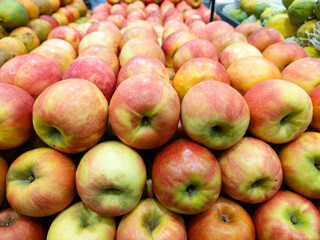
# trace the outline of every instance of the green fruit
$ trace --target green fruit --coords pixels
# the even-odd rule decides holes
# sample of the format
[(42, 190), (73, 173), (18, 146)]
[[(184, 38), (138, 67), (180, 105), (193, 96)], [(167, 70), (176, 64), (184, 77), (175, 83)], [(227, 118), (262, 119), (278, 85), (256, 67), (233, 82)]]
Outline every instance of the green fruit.
[(241, 22), (247, 18), (248, 16), (246, 12), (242, 11), (242, 12), (238, 14), (235, 18), (237, 21)]
[(87, 17), (82, 17), (74, 21), (75, 23), (80, 24), (84, 24), (85, 22), (89, 20), (89, 18)]
[(46, 0), (31, 0), (38, 6), (40, 14), (41, 15), (51, 15), (52, 13), (52, 3), (51, 5), (50, 1)]
[(286, 9), (288, 9), (290, 5), (291, 5), (294, 0), (282, 0), (282, 4), (284, 5)]
[(313, 20), (308, 21), (303, 24), (299, 27), (297, 31), (296, 36), (300, 38), (307, 38), (307, 36), (306, 32), (311, 33), (314, 31), (313, 28), (317, 23), (317, 19), (313, 19)]
[(15, 0), (3, 0), (1, 1), (0, 2), (0, 25), (6, 30), (11, 30), (17, 27), (22, 26), (27, 24), (29, 20), (29, 16), (27, 11), (23, 5)]
[(320, 1), (319, 0), (316, 2), (315, 9), (315, 14), (318, 20), (319, 19), (320, 21)]
[(313, 11), (315, 8), (315, 4), (314, 0), (294, 0), (288, 9), (288, 14), (291, 22), (295, 24), (301, 24), (305, 21), (311, 16), (313, 15)]
[(0, 50), (0, 67), (6, 62), (12, 58), (13, 56), (5, 50), (1, 49)]
[(269, 7), (271, 8), (268, 8), (264, 11), (263, 12), (260, 16), (261, 23), (262, 22), (267, 21), (269, 19), (273, 16), (277, 14), (280, 14), (285, 12), (285, 9), (283, 8), (273, 7)]
[(253, 13), (256, 17), (256, 18), (260, 18), (261, 14), (268, 8), (270, 7), (269, 4), (265, 3), (261, 4), (260, 4), (255, 7)]
[(4, 37), (9, 36), (9, 34), (0, 24), (0, 39)]
[(305, 50), (309, 57), (316, 58), (320, 57), (320, 51), (318, 50), (313, 46), (306, 46), (308, 47), (304, 47), (304, 51)]
[(236, 9), (232, 11), (231, 11), (229, 15), (231, 17), (235, 19), (237, 15), (241, 13), (242, 12), (244, 12), (240, 9)]

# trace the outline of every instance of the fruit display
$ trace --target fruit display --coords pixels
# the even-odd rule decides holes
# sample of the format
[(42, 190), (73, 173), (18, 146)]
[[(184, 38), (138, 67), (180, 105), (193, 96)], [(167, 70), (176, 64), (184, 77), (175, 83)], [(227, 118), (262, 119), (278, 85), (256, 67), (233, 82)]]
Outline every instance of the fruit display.
[(320, 2), (313, 0), (253, 0), (238, 0), (233, 3), (224, 5), (221, 12), (227, 15), (237, 22), (237, 24), (248, 22), (254, 22), (264, 27), (272, 27), (278, 30), (288, 42), (295, 43), (304, 48), (310, 57), (320, 57), (320, 39), (319, 35), (320, 27)]
[[(177, 240), (253, 240), (320, 239), (320, 58), (309, 56), (313, 49), (288, 40), (287, 33), (295, 31), (307, 39), (319, 21), (305, 17), (313, 11), (318, 14), (319, 4), (308, 0), (283, 1), (286, 11), (279, 10), (274, 3), (245, 0), (238, 2), (242, 12), (233, 13), (239, 20), (247, 18), (235, 28), (216, 14), (210, 22), (211, 11), (199, 0), (109, 0), (89, 11), (82, 0), (0, 0), (0, 240)], [(275, 27), (274, 22), (284, 24), (289, 28)], [(250, 22), (252, 16), (263, 20)]]

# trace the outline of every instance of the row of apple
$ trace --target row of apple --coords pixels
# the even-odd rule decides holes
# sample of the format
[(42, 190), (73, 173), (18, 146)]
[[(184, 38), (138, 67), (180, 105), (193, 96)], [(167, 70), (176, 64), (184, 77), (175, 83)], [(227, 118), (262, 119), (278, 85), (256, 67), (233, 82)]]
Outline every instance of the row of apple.
[[(7, 138), (2, 143), (2, 149), (15, 147), (29, 140), (33, 129), (51, 148), (37, 148), (23, 153), (10, 165), (7, 175), (7, 199), (10, 205), (20, 213), (34, 217), (43, 217), (61, 212), (51, 224), (48, 235), (48, 239), (70, 239), (76, 230), (71, 227), (67, 231), (64, 227), (75, 211), (81, 215), (76, 224), (84, 228), (77, 234), (90, 234), (90, 226), (100, 222), (104, 231), (110, 230), (110, 239), (139, 239), (145, 238), (132, 233), (139, 234), (138, 228), (145, 235), (169, 234), (168, 239), (187, 239), (187, 233), (183, 219), (178, 214), (194, 215), (187, 221), (189, 239), (210, 239), (209, 229), (205, 232), (202, 227), (215, 228), (216, 224), (206, 224), (208, 214), (219, 210), (219, 203), (234, 203), (219, 197), (222, 190), (235, 200), (250, 204), (265, 202), (253, 217), (254, 223), (241, 207), (237, 205), (245, 219), (241, 221), (250, 239), (254, 239), (255, 230), (259, 239), (270, 239), (277, 233), (286, 235), (301, 234), (296, 227), (304, 225), (309, 239), (319, 239), (320, 213), (311, 202), (295, 193), (279, 191), (283, 180), (289, 188), (309, 198), (319, 198), (318, 181), (313, 184), (311, 179), (317, 179), (318, 158), (313, 154), (317, 152), (317, 132), (305, 132), (314, 115), (311, 98), (307, 95), (317, 84), (317, 71), (309, 68), (318, 64), (317, 59), (305, 58), (304, 54), (290, 55), (295, 45), (283, 43), (281, 38), (271, 38), (278, 33), (271, 28), (249, 29), (255, 25), (243, 25), (235, 30), (249, 36), (247, 42), (233, 43), (246, 38), (224, 39), (220, 35), (239, 36), (231, 26), (220, 21), (207, 24), (198, 18), (194, 21), (204, 25), (201, 30), (187, 31), (188, 27), (182, 13), (169, 7), (164, 17), (159, 14), (167, 2), (159, 6), (149, 4), (145, 9), (153, 8), (153, 21), (145, 21), (140, 18), (129, 18), (122, 24), (125, 29), (110, 31), (112, 23), (103, 21), (88, 24), (88, 34), (77, 43), (78, 52), (73, 48), (74, 53), (100, 56), (82, 56), (65, 65), (54, 56), (43, 56), (32, 53), (10, 60), (0, 69), (0, 80), (20, 87), (2, 83), (3, 105), (12, 109), (5, 111), (6, 126), (0, 126)], [(229, 214), (220, 212), (216, 219), (224, 225), (216, 228), (214, 234), (220, 229), (222, 236), (224, 227), (229, 227), (236, 231)], [(266, 209), (277, 208), (285, 212), (281, 221), (289, 224), (281, 225), (267, 215)], [(78, 166), (71, 160), (72, 156), (60, 153), (56, 150), (66, 153), (84, 153)], [(277, 155), (270, 145), (259, 139), (272, 143), (286, 143)], [(229, 66), (217, 63), (224, 51), (230, 55)], [(57, 46), (64, 47), (74, 42), (60, 39), (51, 39)], [(149, 181), (147, 179), (147, 158), (154, 159)], [(141, 151), (137, 153), (134, 149), (155, 149), (153, 155), (145, 157)], [(164, 65), (174, 67), (172, 86), (168, 83), (170, 77)], [(107, 121), (114, 132), (119, 141), (112, 141), (107, 129)], [(17, 128), (21, 128), (23, 140), (12, 140)], [(159, 212), (170, 217), (163, 230)], [(140, 200), (146, 186), (147, 198), (155, 194), (157, 200)], [(262, 57), (269, 46), (273, 49), (270, 60)], [(17, 112), (19, 121), (8, 121), (10, 112)], [(77, 191), (82, 202), (68, 207), (75, 197)], [(13, 226), (12, 218), (8, 217), (0, 225)], [(91, 36), (101, 31), (107, 42)], [(114, 217), (124, 215), (118, 226), (117, 233)], [(181, 126), (183, 139), (164, 144), (178, 137)], [(113, 58), (100, 54), (108, 48)], [(282, 78), (287, 67), (287, 81), (271, 78)], [(159, 41), (159, 32), (169, 34)], [(306, 61), (302, 68), (303, 72), (299, 72), (300, 61)], [(306, 83), (303, 76), (304, 70), (310, 81)], [(152, 22), (158, 23), (158, 31), (154, 30)], [(259, 138), (244, 137), (245, 132)], [(247, 49), (256, 49), (254, 57)], [(220, 150), (214, 156), (209, 149)], [(301, 212), (308, 207), (309, 216)], [(93, 239), (93, 235), (84, 235), (86, 239)], [(20, 232), (7, 229), (8, 234)], [(121, 49), (118, 63), (116, 52)], [(288, 81), (298, 80), (296, 85)], [(135, 7), (143, 5), (137, 1)], [(313, 138), (303, 145), (307, 138)], [(307, 174), (302, 176), (304, 168)], [(146, 36), (153, 36), (150, 41)], [(287, 208), (288, 203), (294, 207)], [(311, 80), (310, 71), (314, 74)], [(145, 31), (137, 28), (150, 29)]]

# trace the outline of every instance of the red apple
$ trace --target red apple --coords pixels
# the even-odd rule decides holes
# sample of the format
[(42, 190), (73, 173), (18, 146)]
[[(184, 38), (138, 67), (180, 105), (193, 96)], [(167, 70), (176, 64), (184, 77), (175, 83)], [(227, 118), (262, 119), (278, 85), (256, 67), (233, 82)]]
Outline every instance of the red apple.
[(220, 34), (213, 39), (212, 42), (216, 49), (219, 54), (227, 47), (232, 44), (241, 42), (243, 43), (247, 43), (247, 39), (240, 33), (237, 32), (237, 31), (231, 30), (233, 31), (228, 31)]
[(121, 28), (126, 19), (125, 18), (125, 17), (119, 14), (114, 14), (116, 15), (111, 15), (107, 17), (107, 21), (108, 21), (114, 24), (119, 28)]
[(140, 27), (136, 27), (134, 28), (128, 29), (122, 36), (119, 45), (119, 49), (121, 50), (124, 45), (130, 40), (134, 38), (139, 38), (148, 39), (153, 41), (158, 44), (158, 35), (144, 28)]
[(222, 240), (226, 239), (231, 240), (255, 240), (255, 231), (253, 222), (249, 214), (236, 202), (220, 196), (215, 203), (212, 204), (209, 209), (197, 215), (191, 216), (188, 225), (188, 236), (189, 240), (212, 240), (210, 239)]
[(10, 166), (7, 174), (6, 183), (6, 191), (7, 199), (11, 207), (18, 212), (27, 216), (36, 217), (43, 217), (52, 215), (59, 212), (68, 206), (74, 198), (76, 193), (75, 180), (75, 176), (76, 168), (74, 162), (68, 157), (61, 153), (50, 148), (38, 148), (26, 152), (19, 156)]
[(131, 212), (121, 218), (117, 231), (116, 239), (119, 240), (137, 239), (142, 240), (154, 239), (169, 240), (175, 239), (176, 240), (187, 240), (187, 235), (183, 218), (179, 215), (170, 211), (163, 206), (156, 200), (152, 198), (148, 198), (140, 201), (136, 208)]
[(23, 89), (29, 93), (33, 98), (37, 98), (40, 93), (49, 86), (61, 80), (63, 74), (58, 64), (50, 58), (36, 54), (28, 54), (26, 55), (18, 56), (8, 61), (1, 67), (0, 72), (0, 82), (5, 83), (13, 84)]
[(40, 19), (46, 20), (48, 22), (52, 25), (52, 29), (53, 29), (59, 26), (59, 23), (56, 19), (49, 15), (40, 15), (39, 18)]
[(54, 28), (49, 34), (48, 39), (56, 38), (61, 39), (66, 41), (72, 45), (77, 52), (79, 45), (79, 44), (81, 40), (82, 36), (79, 32), (79, 31), (72, 27), (68, 26), (61, 26)]
[(0, 210), (0, 235), (3, 240), (9, 239), (20, 240), (28, 239), (37, 240), (42, 240), (46, 238), (47, 226), (46, 228), (45, 222), (41, 219), (29, 217), (23, 215), (10, 208)]
[(70, 153), (76, 153), (84, 151), (90, 148), (96, 144), (102, 136), (106, 128), (108, 112), (108, 102), (98, 87), (89, 81), (81, 79), (68, 79), (55, 84), (45, 90), (37, 99), (34, 104), (33, 111), (33, 126), (38, 136), (47, 144), (51, 147), (63, 152)]
[(212, 42), (213, 39), (219, 35), (228, 31), (233, 31), (234, 29), (230, 24), (224, 21), (213, 21), (205, 26), (200, 37), (209, 41)]
[[(14, 85), (5, 83), (0, 83), (0, 110), (1, 114), (0, 121), (0, 150), (11, 149), (22, 145), (27, 142), (30, 138), (32, 133), (32, 111), (34, 100), (30, 94), (24, 90)], [(2, 198), (0, 193), (0, 203)]]
[(249, 131), (258, 138), (271, 143), (279, 144), (288, 142), (294, 139), (307, 129), (312, 119), (312, 102), (308, 94), (300, 87), (288, 81), (277, 79), (269, 79), (257, 84), (246, 93), (244, 97), (250, 109), (250, 120)]
[(68, 42), (62, 39), (56, 38), (52, 38), (45, 41), (40, 45), (42, 46), (46, 46), (55, 48), (57, 47), (62, 49), (66, 51), (71, 55), (73, 59), (77, 58), (77, 52), (72, 45)]
[(313, 109), (313, 116), (311, 124), (312, 127), (318, 131), (320, 130), (320, 86), (318, 86), (312, 90), (309, 95), (312, 101)]
[(87, 80), (95, 84), (100, 90), (106, 98), (109, 103), (115, 90), (116, 84), (116, 78), (114, 73), (110, 66), (105, 62), (99, 58), (95, 56), (84, 56), (73, 61), (68, 67), (64, 73), (63, 79), (75, 78), (79, 78)]
[(242, 23), (238, 25), (235, 29), (235, 31), (236, 31), (243, 34), (247, 39), (251, 34), (259, 29), (263, 28), (260, 24), (256, 23), (248, 22), (246, 23)]
[(242, 138), (246, 132), (250, 121), (250, 114), (248, 106), (242, 95), (230, 86), (224, 83), (210, 80), (201, 82), (192, 87), (183, 98), (181, 106), (181, 120), (184, 131), (193, 140), (211, 149), (220, 150), (226, 149), (232, 146)]
[(242, 139), (230, 148), (222, 152), (218, 159), (221, 170), (222, 178), (222, 189), (230, 196), (234, 199), (247, 203), (260, 203), (266, 201), (276, 194), (281, 186), (283, 178), (283, 174), (280, 161), (275, 151), (266, 143), (259, 139), (248, 137), (243, 137)]
[(121, 83), (116, 90), (111, 100), (109, 112), (111, 125), (118, 138), (128, 145), (138, 149), (149, 149), (159, 147), (168, 141), (173, 135), (176, 130), (179, 121), (180, 109), (180, 105), (178, 95), (170, 84), (157, 77), (151, 75), (141, 74), (132, 77)]
[(295, 193), (288, 191), (279, 191), (274, 197), (259, 207), (255, 212), (253, 216), (253, 219), (256, 231), (256, 237), (261, 240), (278, 239), (284, 240), (299, 239), (320, 239), (320, 212), (309, 200)]
[(89, 28), (86, 33), (87, 34), (97, 31), (105, 32), (110, 34), (115, 38), (118, 43), (119, 44), (121, 37), (121, 32), (117, 26), (111, 22), (109, 21), (100, 21), (93, 23)]

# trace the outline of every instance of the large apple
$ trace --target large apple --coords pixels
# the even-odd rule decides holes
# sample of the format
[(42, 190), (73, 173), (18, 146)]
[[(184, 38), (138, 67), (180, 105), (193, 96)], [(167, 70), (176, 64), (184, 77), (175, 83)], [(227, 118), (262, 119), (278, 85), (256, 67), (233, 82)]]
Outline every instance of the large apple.
[(184, 214), (194, 214), (202, 212), (209, 208), (216, 200), (220, 194), (221, 182), (221, 177), (219, 165), (214, 155), (209, 150), (202, 146), (189, 140), (183, 139), (178, 139), (166, 146), (157, 154), (153, 164), (152, 177), (153, 190), (158, 200), (166, 207), (172, 211)]
[(143, 160), (137, 152), (123, 143), (115, 141), (107, 141), (97, 145), (88, 151), (81, 160), (77, 169), (76, 176), (76, 184), (78, 193), (84, 204), (97, 213), (102, 216), (119, 216), (130, 212), (138, 203), (142, 195), (146, 181), (146, 168)]
[(311, 125), (315, 130), (319, 131), (320, 129), (320, 87), (319, 85), (311, 91), (309, 95), (312, 101), (313, 109), (313, 115)]
[(247, 38), (254, 32), (259, 29), (263, 28), (263, 26), (261, 26), (261, 25), (257, 23), (248, 22), (246, 23), (242, 23), (238, 25), (235, 29), (235, 31), (237, 31), (241, 33)]
[(255, 212), (253, 216), (254, 225), (255, 225), (257, 239), (262, 240), (279, 239), (283, 240), (302, 239), (320, 239), (320, 212), (309, 200), (293, 192), (287, 191), (279, 191), (274, 197), (260, 206)]
[(109, 111), (111, 125), (115, 133), (122, 141), (128, 145), (138, 149), (149, 149), (158, 147), (164, 144), (172, 137), (176, 130), (178, 125), (180, 112), (180, 104), (178, 96), (173, 87), (168, 83), (157, 77), (148, 74), (140, 74), (132, 77), (121, 83), (116, 90), (111, 100)]
[(89, 81), (81, 79), (66, 79), (46, 89), (37, 99), (34, 104), (33, 111), (33, 126), (38, 136), (47, 144), (51, 147), (63, 152), (70, 153), (76, 153), (84, 151), (95, 145), (102, 136), (107, 126), (108, 106), (108, 102), (98, 87)]
[(244, 97), (250, 109), (250, 121), (249, 130), (252, 134), (265, 141), (277, 144), (289, 142), (305, 131), (311, 122), (313, 113), (312, 102), (308, 94), (300, 87), (288, 81), (277, 79), (269, 79), (257, 84), (246, 93)]
[(132, 239), (147, 240), (151, 239), (172, 240), (187, 240), (187, 235), (184, 221), (182, 217), (178, 214), (174, 213), (170, 211), (160, 204), (157, 200), (150, 198), (140, 201), (136, 208), (131, 212), (123, 217), (120, 222), (117, 231), (117, 240), (127, 240)]
[(102, 239), (107, 240), (114, 240), (116, 233), (116, 223), (114, 218), (106, 217), (101, 216), (94, 212), (81, 202), (77, 202), (61, 212), (53, 221), (50, 226), (47, 237), (47, 240), (89, 240), (98, 240)]
[(9, 84), (5, 83), (0, 83), (0, 130), (0, 150), (11, 149), (22, 145), (27, 142), (30, 138), (32, 133), (32, 111), (34, 100), (30, 94), (24, 90), (14, 85)]
[(3, 159), (0, 155), (0, 208), (5, 198), (6, 181), (6, 177), (8, 169), (8, 165), (5, 159)]
[(6, 83), (13, 84), (27, 91), (33, 98), (37, 98), (40, 93), (46, 88), (56, 82), (60, 81), (62, 78), (62, 72), (58, 64), (54, 62), (54, 61), (47, 57), (36, 54), (29, 54), (25, 55), (19, 56), (10, 60), (3, 65), (0, 70), (0, 82)]
[(44, 221), (42, 219), (29, 217), (23, 215), (10, 208), (0, 210), (0, 240), (23, 240), (27, 239), (38, 240), (42, 240), (46, 239), (47, 228)]
[(246, 132), (249, 124), (250, 118), (249, 109), (246, 102), (241, 94), (229, 85), (216, 81), (202, 81), (201, 82), (192, 87), (183, 98), (181, 106), (181, 120), (184, 130), (189, 137), (195, 141), (209, 148), (217, 150), (222, 150), (230, 147), (242, 138)]
[(224, 33), (230, 31), (234, 30), (234, 27), (233, 27), (228, 23), (224, 21), (212, 21), (204, 27), (202, 32), (201, 33), (201, 38), (206, 39), (211, 42), (212, 42), (213, 39), (219, 35)]
[(197, 215), (191, 216), (189, 220), (188, 227), (188, 234), (189, 240), (209, 240), (213, 239), (220, 240), (255, 240), (255, 231), (253, 222), (249, 214), (236, 202), (220, 196), (215, 203), (212, 204), (209, 209)]
[(11, 164), (7, 173), (6, 184), (6, 191), (7, 199), (11, 207), (23, 215), (34, 217), (40, 217), (49, 216), (59, 212), (68, 206), (74, 198), (76, 193), (75, 182), (75, 174), (76, 168), (74, 162), (70, 158), (59, 152), (50, 148), (38, 148), (26, 152), (21, 155)]
[(263, 202), (271, 198), (280, 188), (283, 178), (283, 174), (280, 161), (275, 151), (266, 143), (259, 139), (248, 137), (243, 137), (240, 141), (230, 148), (222, 152), (218, 159), (221, 170), (222, 178), (222, 189), (234, 199), (247, 203), (258, 203)]
[(297, 193), (309, 198), (320, 199), (320, 187), (319, 183), (320, 179), (320, 159), (317, 157), (320, 153), (320, 133), (316, 132), (305, 132), (295, 139), (282, 147), (279, 152), (279, 157), (282, 165), (285, 184)]
[(264, 27), (259, 29), (258, 29), (251, 34), (250, 35), (248, 38), (248, 43), (254, 46), (260, 50), (262, 52), (268, 47), (273, 44), (279, 42), (284, 42), (284, 38), (280, 32), (276, 29), (272, 27)]

